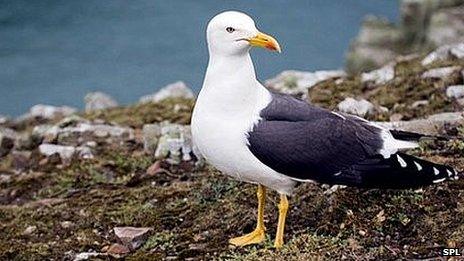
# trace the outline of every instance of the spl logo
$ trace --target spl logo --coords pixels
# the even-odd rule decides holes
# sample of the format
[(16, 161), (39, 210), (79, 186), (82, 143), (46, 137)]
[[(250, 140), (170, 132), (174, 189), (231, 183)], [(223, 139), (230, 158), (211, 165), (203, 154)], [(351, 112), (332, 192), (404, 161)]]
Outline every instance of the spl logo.
[(459, 248), (444, 248), (442, 251), (442, 256), (461, 256), (461, 252)]

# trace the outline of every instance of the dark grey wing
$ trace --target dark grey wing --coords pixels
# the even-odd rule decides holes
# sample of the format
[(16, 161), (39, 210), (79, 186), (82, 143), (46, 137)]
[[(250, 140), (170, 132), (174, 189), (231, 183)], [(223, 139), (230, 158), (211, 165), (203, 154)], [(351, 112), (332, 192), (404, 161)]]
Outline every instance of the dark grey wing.
[[(262, 162), (276, 171), (297, 180), (314, 180), (322, 183), (350, 185), (365, 187), (413, 187), (429, 184), (447, 174), (448, 168), (421, 160), (407, 155), (393, 155), (386, 160), (378, 153), (383, 146), (381, 130), (365, 121), (348, 115), (338, 115), (326, 110), (312, 106), (300, 100), (285, 95), (273, 94), (273, 100), (261, 113), (262, 120), (249, 133), (248, 141), (250, 151)], [(433, 176), (435, 168), (439, 168), (440, 175)], [(420, 172), (414, 161), (421, 165)]]

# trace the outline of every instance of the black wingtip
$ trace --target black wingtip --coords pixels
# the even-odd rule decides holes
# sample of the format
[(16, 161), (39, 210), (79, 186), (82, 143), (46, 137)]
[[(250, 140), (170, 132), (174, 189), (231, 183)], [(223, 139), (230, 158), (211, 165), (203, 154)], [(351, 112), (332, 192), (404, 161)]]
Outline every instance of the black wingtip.
[(392, 134), (395, 139), (407, 141), (418, 141), (421, 139), (430, 139), (443, 141), (447, 141), (453, 139), (454, 137), (446, 135), (429, 135), (412, 132), (405, 131), (399, 130), (390, 130), (391, 135)]

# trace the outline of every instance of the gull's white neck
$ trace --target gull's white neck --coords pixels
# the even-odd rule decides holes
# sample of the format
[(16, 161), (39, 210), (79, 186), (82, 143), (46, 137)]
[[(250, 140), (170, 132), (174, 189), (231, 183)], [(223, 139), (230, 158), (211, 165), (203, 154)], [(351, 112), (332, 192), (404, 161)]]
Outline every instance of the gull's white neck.
[(257, 81), (253, 64), (249, 52), (245, 52), (239, 55), (227, 56), (216, 54), (211, 54), (202, 89), (196, 103), (204, 109), (213, 110), (208, 113), (225, 113), (223, 112), (239, 114), (248, 113), (254, 110), (257, 104), (264, 94), (266, 96), (267, 90)]

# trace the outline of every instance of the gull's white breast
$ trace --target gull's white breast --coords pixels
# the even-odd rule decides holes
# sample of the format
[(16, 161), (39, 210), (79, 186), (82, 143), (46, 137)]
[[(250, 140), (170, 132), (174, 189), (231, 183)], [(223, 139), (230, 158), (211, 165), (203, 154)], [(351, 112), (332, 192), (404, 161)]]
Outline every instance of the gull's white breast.
[(275, 190), (281, 193), (290, 194), (295, 184), (291, 179), (271, 169), (256, 158), (249, 149), (247, 143), (247, 134), (260, 119), (259, 112), (268, 105), (271, 100), (271, 95), (263, 86), (257, 86), (253, 93), (240, 99), (236, 99), (214, 89), (204, 89), (200, 94), (196, 103), (192, 118), (192, 130), (193, 142), (206, 160), (211, 164), (222, 172), (239, 180), (254, 183), (258, 183)]

